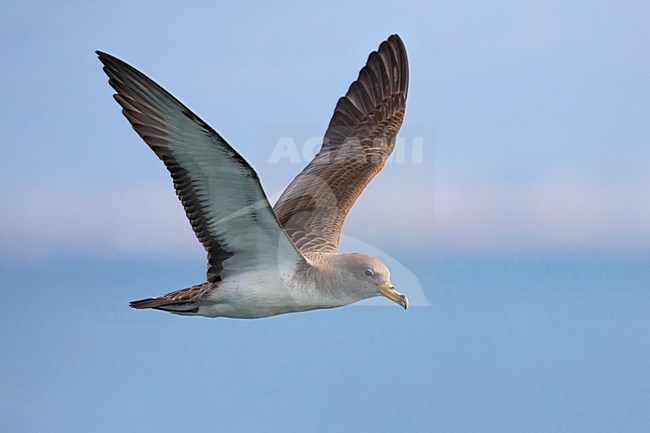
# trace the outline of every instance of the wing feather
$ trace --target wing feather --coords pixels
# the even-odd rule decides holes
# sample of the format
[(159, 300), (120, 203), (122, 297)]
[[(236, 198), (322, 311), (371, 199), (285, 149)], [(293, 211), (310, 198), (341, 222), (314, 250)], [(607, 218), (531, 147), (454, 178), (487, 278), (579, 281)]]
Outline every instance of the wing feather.
[(269, 204), (255, 171), (221, 136), (164, 89), (140, 72), (113, 56), (98, 51), (99, 58), (109, 79), (109, 83), (117, 93), (113, 96), (122, 108), (122, 112), (134, 129), (163, 162), (171, 174), (176, 192), (197, 237), (208, 253), (208, 281), (214, 283), (228, 275), (264, 266), (277, 266), (280, 272), (305, 261), (281, 227)]
[(340, 235), (345, 218), (355, 201), (371, 180), (383, 167), (394, 148), (396, 136), (402, 124), (408, 90), (408, 62), (405, 48), (399, 36), (393, 35), (380, 45), (379, 49), (370, 54), (365, 67), (360, 71), (358, 79), (352, 83), (345, 96), (339, 99), (319, 152), (306, 168), (291, 182), (274, 207), (278, 219), (295, 245), (304, 253), (337, 253)]

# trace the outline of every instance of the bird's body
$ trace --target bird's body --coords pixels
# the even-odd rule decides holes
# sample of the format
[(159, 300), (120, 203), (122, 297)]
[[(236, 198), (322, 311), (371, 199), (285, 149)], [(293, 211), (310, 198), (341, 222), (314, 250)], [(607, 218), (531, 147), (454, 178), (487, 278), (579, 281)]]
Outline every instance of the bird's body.
[(327, 295), (315, 285), (313, 281), (304, 280), (289, 274), (282, 275), (272, 270), (252, 270), (224, 280), (210, 290), (206, 297), (199, 301), (199, 310), (197, 314), (210, 317), (258, 318), (293, 312), (342, 306), (344, 301)]
[(408, 66), (405, 49), (399, 37), (393, 35), (371, 54), (367, 63), (344, 97), (339, 100), (319, 154), (291, 183), (272, 209), (253, 169), (222, 137), (175, 98), (147, 77), (127, 64), (107, 54), (98, 52), (123, 113), (136, 131), (166, 165), (172, 176), (175, 188), (197, 237), (208, 253), (207, 282), (163, 295), (132, 302), (131, 306), (138, 309), (153, 308), (177, 314), (213, 317), (258, 318), (287, 313), (342, 306), (375, 296), (384, 296), (406, 308), (409, 302), (391, 286), (389, 270), (379, 260), (360, 254), (338, 254), (338, 243), (344, 219), (354, 202), (373, 177), (380, 171), (394, 147), (396, 135), (402, 122), (408, 85)]
[(160, 298), (152, 298), (133, 302), (132, 306), (139, 308), (156, 308), (182, 315), (197, 315), (211, 317), (258, 318), (294, 312), (340, 307), (366, 299), (365, 293), (352, 290), (347, 279), (341, 275), (336, 264), (344, 255), (326, 254), (328, 255), (314, 255), (310, 265), (287, 270), (281, 273), (273, 269), (261, 268), (243, 272), (216, 283), (206, 282), (168, 294)]

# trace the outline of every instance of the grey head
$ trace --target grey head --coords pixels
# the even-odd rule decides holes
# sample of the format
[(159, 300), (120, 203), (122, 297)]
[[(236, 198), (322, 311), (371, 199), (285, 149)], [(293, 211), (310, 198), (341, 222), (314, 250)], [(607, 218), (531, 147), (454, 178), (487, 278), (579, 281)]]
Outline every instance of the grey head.
[(361, 299), (369, 298), (379, 296), (383, 296), (400, 305), (406, 310), (408, 306), (408, 298), (396, 291), (390, 280), (390, 273), (386, 265), (379, 260), (363, 254), (357, 253), (334, 255), (331, 264), (335, 266), (340, 281), (344, 281), (347, 288)]

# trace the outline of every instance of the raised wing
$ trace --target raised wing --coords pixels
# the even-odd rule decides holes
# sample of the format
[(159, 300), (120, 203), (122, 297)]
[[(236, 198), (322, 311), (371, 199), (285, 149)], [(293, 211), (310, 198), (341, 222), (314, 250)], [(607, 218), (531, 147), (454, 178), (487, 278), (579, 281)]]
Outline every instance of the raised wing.
[(277, 266), (280, 273), (306, 260), (296, 249), (276, 219), (254, 170), (222, 137), (169, 93), (146, 76), (122, 61), (105, 53), (97, 52), (111, 85), (117, 92), (114, 97), (134, 129), (164, 163), (171, 174), (176, 192), (183, 205), (194, 232), (208, 253), (208, 267), (207, 278), (210, 283), (220, 281), (223, 277), (263, 266)]
[(382, 43), (377, 51), (371, 53), (357, 80), (353, 82), (345, 96), (339, 99), (325, 136), (321, 150), (304, 170), (291, 182), (274, 207), (278, 219), (295, 245), (304, 253), (313, 252), (337, 253), (340, 235), (345, 218), (353, 204), (370, 181), (383, 167), (394, 147), (396, 137), (403, 120), (408, 87), (408, 63), (405, 48), (399, 36), (393, 35)]

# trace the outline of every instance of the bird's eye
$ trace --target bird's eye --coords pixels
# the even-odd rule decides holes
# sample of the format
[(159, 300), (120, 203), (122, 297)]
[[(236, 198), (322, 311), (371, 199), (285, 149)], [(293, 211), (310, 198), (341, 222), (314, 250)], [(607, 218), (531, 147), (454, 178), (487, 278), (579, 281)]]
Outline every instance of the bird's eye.
[(374, 274), (372, 270), (368, 269), (367, 268), (364, 272), (365, 275), (369, 277), (372, 277)]

